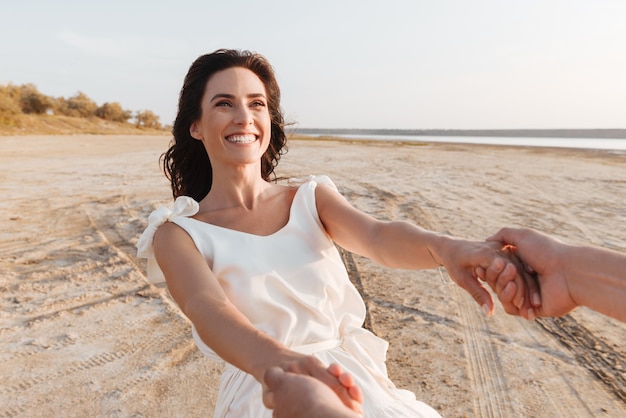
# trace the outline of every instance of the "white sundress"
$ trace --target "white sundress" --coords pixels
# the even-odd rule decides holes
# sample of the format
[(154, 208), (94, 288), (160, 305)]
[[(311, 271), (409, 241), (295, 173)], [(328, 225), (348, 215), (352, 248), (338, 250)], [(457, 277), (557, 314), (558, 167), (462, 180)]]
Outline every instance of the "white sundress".
[[(138, 256), (149, 258), (149, 279), (159, 272), (153, 258), (152, 241), (156, 228), (166, 221), (174, 222), (188, 233), (218, 279), (229, 299), (256, 327), (297, 352), (314, 355), (327, 365), (334, 362), (353, 375), (364, 394), (363, 408), (366, 417), (440, 417), (436, 411), (424, 403), (416, 400), (412, 392), (396, 388), (388, 378), (385, 363), (388, 343), (362, 328), (366, 312), (364, 302), (350, 280), (337, 248), (326, 233), (317, 214), (315, 192), (317, 184), (336, 186), (327, 176), (310, 176), (301, 182), (292, 202), (288, 224), (271, 235), (261, 236), (220, 227), (191, 218), (198, 210), (198, 203), (189, 197), (178, 197), (171, 210), (163, 207), (150, 214), (149, 224), (138, 243)], [(262, 387), (254, 377), (227, 363), (221, 379), (214, 417), (260, 418), (272, 416), (272, 411), (264, 407), (262, 400)], [(200, 338), (192, 325), (192, 335), (200, 351), (213, 360), (223, 362)]]

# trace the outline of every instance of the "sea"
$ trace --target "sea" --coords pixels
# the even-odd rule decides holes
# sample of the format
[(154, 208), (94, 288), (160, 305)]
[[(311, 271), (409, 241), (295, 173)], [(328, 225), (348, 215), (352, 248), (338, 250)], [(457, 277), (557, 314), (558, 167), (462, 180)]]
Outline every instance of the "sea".
[(519, 146), (542, 147), (571, 148), (598, 150), (621, 151), (626, 151), (626, 139), (618, 138), (577, 138), (555, 137), (517, 137), (509, 136), (505, 137), (491, 136), (439, 136), (417, 135), (375, 134), (359, 134), (315, 133), (314, 135), (308, 134), (314, 137), (330, 136), (335, 137), (359, 140), (381, 140), (411, 142), (424, 142), (472, 144)]

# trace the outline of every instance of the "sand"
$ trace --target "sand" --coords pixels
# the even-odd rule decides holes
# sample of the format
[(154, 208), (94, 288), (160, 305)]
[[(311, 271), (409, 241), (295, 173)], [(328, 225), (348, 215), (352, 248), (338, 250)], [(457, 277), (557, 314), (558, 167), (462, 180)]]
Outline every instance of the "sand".
[[(166, 137), (104, 136), (100, 135), (0, 137), (0, 292), (0, 416), (198, 417), (212, 414), (221, 366), (203, 357), (193, 345), (188, 324), (164, 288), (146, 282), (144, 261), (136, 258), (134, 246), (152, 209), (170, 202), (170, 191), (156, 161), (170, 139)], [(368, 304), (368, 324), (376, 334), (390, 341), (388, 372), (398, 386), (408, 388), (447, 417), (545, 417), (625, 416), (626, 410), (626, 325), (583, 308), (560, 320), (546, 319), (530, 322), (506, 315), (498, 305), (495, 316), (487, 319), (474, 301), (447, 278), (443, 281), (436, 270), (418, 271), (387, 270), (359, 256), (344, 255), (352, 277)], [(352, 204), (382, 219), (406, 219), (435, 230), (481, 241), (504, 225), (535, 227), (573, 243), (593, 243), (626, 252), (626, 153), (465, 145), (368, 143), (294, 140), (279, 166), (279, 175), (329, 174)]]

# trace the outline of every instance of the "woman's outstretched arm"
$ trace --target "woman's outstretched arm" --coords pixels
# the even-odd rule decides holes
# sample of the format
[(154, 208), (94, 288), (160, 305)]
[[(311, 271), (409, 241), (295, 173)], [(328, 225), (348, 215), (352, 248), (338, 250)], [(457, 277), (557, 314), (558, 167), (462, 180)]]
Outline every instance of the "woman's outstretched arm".
[(530, 299), (527, 295), (528, 289), (522, 276), (521, 265), (516, 265), (516, 259), (502, 249), (502, 245), (497, 242), (475, 242), (436, 233), (404, 221), (387, 222), (378, 220), (358, 210), (348, 203), (343, 197), (328, 186), (318, 185), (316, 195), (318, 214), (327, 232), (337, 244), (350, 251), (369, 258), (387, 267), (410, 269), (425, 269), (444, 266), (453, 280), (470, 294), (489, 316), (494, 309), (492, 296), (476, 277), (475, 272), (477, 267), (485, 269), (498, 259), (503, 269), (514, 274), (516, 285), (516, 294), (513, 299), (517, 306), (530, 308)]

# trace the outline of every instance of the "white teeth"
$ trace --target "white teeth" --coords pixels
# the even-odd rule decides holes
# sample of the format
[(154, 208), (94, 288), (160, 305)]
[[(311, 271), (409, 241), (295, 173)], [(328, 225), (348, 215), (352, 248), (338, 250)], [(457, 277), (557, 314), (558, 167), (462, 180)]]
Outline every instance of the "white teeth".
[(235, 135), (229, 136), (225, 139), (230, 142), (235, 143), (250, 143), (256, 140), (256, 136), (252, 134), (247, 134), (249, 135)]

